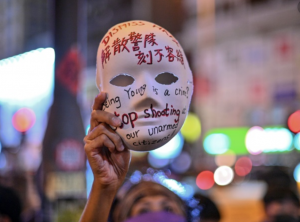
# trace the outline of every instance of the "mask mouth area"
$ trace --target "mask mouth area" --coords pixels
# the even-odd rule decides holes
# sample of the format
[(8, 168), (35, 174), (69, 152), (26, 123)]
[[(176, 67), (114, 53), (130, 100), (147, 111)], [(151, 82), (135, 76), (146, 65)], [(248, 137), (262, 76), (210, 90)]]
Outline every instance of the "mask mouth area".
[(114, 77), (110, 80), (110, 84), (115, 85), (113, 86), (124, 87), (131, 85), (135, 80), (131, 75), (124, 73), (122, 73)]
[(164, 85), (170, 85), (177, 82), (179, 78), (175, 75), (172, 73), (168, 72), (164, 72), (159, 74), (155, 77), (156, 82), (157, 82)]

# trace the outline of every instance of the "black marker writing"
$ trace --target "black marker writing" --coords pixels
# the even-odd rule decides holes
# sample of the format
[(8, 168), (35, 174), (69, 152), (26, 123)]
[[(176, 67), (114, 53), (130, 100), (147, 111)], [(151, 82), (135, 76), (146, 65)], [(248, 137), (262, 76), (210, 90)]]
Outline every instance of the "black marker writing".
[(162, 110), (158, 110), (154, 109), (152, 104), (150, 105), (150, 109), (145, 109), (144, 112), (146, 114), (145, 118), (151, 118), (149, 117), (155, 118), (164, 117), (173, 116), (171, 115), (177, 116), (177, 119), (174, 119), (175, 124), (176, 123), (179, 121), (180, 115), (180, 110), (178, 109), (173, 108), (172, 104), (171, 107), (171, 109), (168, 108), (168, 102), (166, 105), (166, 108)]
[(176, 88), (175, 91), (175, 95), (186, 96), (184, 97), (188, 98), (188, 95), (189, 87), (186, 87), (185, 91), (184, 88), (183, 90), (181, 86), (181, 88)]
[(131, 90), (131, 88), (127, 89), (129, 90), (124, 89), (125, 92), (126, 90), (128, 97), (128, 99), (130, 99), (136, 95), (140, 94), (141, 97), (145, 92), (146, 86), (146, 84), (145, 84), (139, 88), (135, 90)]
[(173, 134), (168, 134), (168, 136), (161, 138), (163, 139), (153, 140), (141, 140), (133, 142), (133, 145), (136, 146), (148, 145), (160, 143), (166, 141), (167, 141), (172, 138), (176, 131), (175, 129), (172, 133)]
[(157, 90), (159, 90), (153, 86), (153, 91), (154, 91), (157, 96), (158, 94)]
[(166, 130), (175, 129), (178, 127), (178, 123), (176, 124), (167, 124), (154, 127), (153, 127), (149, 129), (148, 130), (149, 137), (150, 136), (154, 135), (152, 134), (157, 134)]
[(121, 102), (119, 96), (117, 96), (117, 97), (109, 99), (106, 100), (103, 104), (103, 111), (107, 108), (108, 108), (113, 104), (117, 104), (117, 107), (115, 108), (120, 108), (121, 106)]
[(169, 91), (167, 88), (164, 93), (165, 96), (170, 96)]
[(138, 130), (131, 133), (127, 134), (126, 133), (126, 137), (128, 140), (132, 138), (138, 137), (138, 134), (140, 130)]

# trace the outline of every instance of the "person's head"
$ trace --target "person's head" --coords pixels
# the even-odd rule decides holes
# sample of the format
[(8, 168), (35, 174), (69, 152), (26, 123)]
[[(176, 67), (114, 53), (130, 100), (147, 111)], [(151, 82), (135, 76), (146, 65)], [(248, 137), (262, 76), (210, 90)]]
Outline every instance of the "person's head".
[(16, 193), (15, 191), (10, 188), (0, 185), (0, 221), (9, 222), (20, 222), (20, 218), (22, 209), (21, 205), (21, 201), (19, 197)]
[(175, 136), (182, 126), (188, 111), (193, 89), (193, 80), (191, 71), (186, 57), (182, 48), (176, 39), (167, 31), (163, 28), (150, 22), (142, 21), (128, 21), (113, 26), (106, 34), (100, 43), (97, 55), (97, 74), (96, 78), (97, 86), (100, 91), (107, 92), (108, 96), (107, 100), (103, 106), (103, 110), (113, 113), (121, 118), (123, 125), (117, 129), (117, 133), (121, 136), (126, 146), (130, 149), (140, 151), (146, 151), (155, 149), (165, 144)]
[(122, 222), (130, 218), (149, 213), (154, 212), (166, 212), (178, 215), (185, 219), (186, 215), (186, 210), (184, 202), (174, 193), (165, 187), (157, 183), (149, 181), (144, 181), (132, 186), (125, 195), (125, 196), (120, 199), (117, 205), (113, 214), (114, 222)]
[(281, 188), (277, 188), (275, 189), (269, 189), (266, 193), (263, 198), (264, 205), (266, 217), (266, 220), (269, 222), (282, 221), (282, 218), (286, 218), (288, 217), (293, 218), (295, 219), (299, 217), (299, 213), (300, 205), (298, 196), (292, 190), (288, 189)]

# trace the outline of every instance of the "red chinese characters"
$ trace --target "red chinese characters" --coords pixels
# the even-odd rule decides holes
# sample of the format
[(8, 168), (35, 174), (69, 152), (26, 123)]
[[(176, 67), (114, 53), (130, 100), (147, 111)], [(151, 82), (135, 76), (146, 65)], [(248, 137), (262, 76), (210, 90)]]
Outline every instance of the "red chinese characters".
[(150, 33), (149, 35), (145, 35), (144, 44), (144, 48), (146, 48), (146, 43), (150, 44), (151, 46), (158, 45), (156, 42), (156, 39), (153, 37), (155, 37), (154, 33)]
[(177, 57), (171, 52), (173, 52), (173, 48), (169, 47), (170, 46), (165, 46), (166, 51), (167, 49), (168, 55), (165, 57), (167, 57), (169, 62), (173, 62), (175, 57)]
[(157, 49), (153, 51), (155, 51), (156, 52), (155, 56), (159, 55), (157, 56), (159, 56), (159, 60), (156, 61), (159, 62), (163, 59), (162, 58), (164, 55), (161, 53), (162, 49)]
[(129, 35), (129, 39), (133, 45), (132, 49), (134, 50), (132, 51), (136, 51), (140, 50), (140, 48), (138, 44), (141, 42), (142, 36), (140, 33), (131, 32)]
[(118, 38), (114, 41), (112, 46), (114, 49), (114, 55), (116, 55), (116, 53), (120, 53), (121, 51), (123, 52), (125, 48), (128, 52), (130, 52), (126, 45), (127, 45), (128, 41), (128, 39), (125, 39), (125, 36), (122, 40), (122, 41)]
[[(137, 64), (140, 65), (143, 63), (150, 64), (152, 64), (152, 52), (150, 51), (145, 55), (143, 52), (139, 51), (139, 53), (135, 54), (138, 58), (139, 60)], [(147, 57), (148, 61), (147, 63), (146, 59)]]
[(102, 50), (101, 58), (102, 62), (101, 60), (103, 69), (104, 67), (104, 61), (106, 65), (107, 61), (109, 61), (110, 56), (111, 54), (110, 50), (110, 46), (108, 46), (104, 49), (106, 50)]
[(183, 66), (184, 64), (184, 62), (183, 55), (181, 51), (182, 50), (176, 50), (177, 55), (176, 59), (177, 57), (177, 61), (179, 61)]
[[(137, 64), (140, 65), (144, 63), (149, 65), (153, 64), (153, 59), (157, 62), (163, 61), (164, 57), (170, 62), (174, 62), (174, 60), (180, 62), (184, 67), (184, 58), (182, 53), (180, 49), (176, 49), (176, 52), (171, 46), (166, 46), (162, 48), (161, 47), (157, 48), (158, 44), (155, 37), (154, 33), (145, 34), (144, 37), (141, 33), (131, 32), (128, 36), (128, 38), (124, 37), (121, 39), (117, 38), (113, 41), (111, 47), (109, 44), (102, 52), (101, 59), (103, 69), (105, 64), (110, 60), (110, 57), (113, 51), (113, 56), (114, 56), (120, 53), (124, 53), (127, 51), (128, 53), (133, 52), (137, 52), (135, 55), (138, 60)], [(141, 50), (142, 48), (152, 49), (145, 52)], [(156, 59), (152, 58), (156, 56)]]

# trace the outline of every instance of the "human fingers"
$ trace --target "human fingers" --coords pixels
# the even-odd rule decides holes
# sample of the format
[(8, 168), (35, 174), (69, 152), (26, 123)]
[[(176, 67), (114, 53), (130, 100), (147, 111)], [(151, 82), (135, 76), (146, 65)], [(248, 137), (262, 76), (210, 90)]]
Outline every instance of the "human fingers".
[(102, 109), (103, 104), (107, 98), (107, 94), (104, 92), (100, 92), (95, 98), (93, 103), (92, 110)]
[(105, 147), (111, 152), (114, 152), (115, 148), (115, 146), (113, 142), (104, 134), (102, 134), (97, 137), (93, 139), (90, 139), (87, 135), (84, 139), (85, 144), (84, 148), (86, 153), (88, 157), (90, 156), (94, 157), (98, 155), (103, 155), (104, 152), (102, 152)]
[[(103, 104), (105, 101), (107, 97), (107, 94), (103, 92), (101, 92), (95, 97), (92, 107), (92, 113), (95, 110), (101, 110), (103, 106)], [(100, 123), (91, 117), (93, 116), (91, 116), (90, 123), (90, 130), (91, 130)]]
[(94, 129), (100, 123), (105, 123), (114, 127), (117, 127), (121, 125), (121, 119), (117, 117), (113, 114), (105, 111), (99, 110), (93, 110), (91, 114), (91, 126), (90, 131)]
[(89, 133), (87, 137), (88, 139), (92, 140), (99, 136), (100, 135), (104, 134), (105, 135), (112, 141), (116, 149), (121, 152), (122, 151), (124, 150), (124, 146), (122, 140), (118, 134), (108, 125), (104, 123), (102, 123), (97, 126), (91, 131)]

